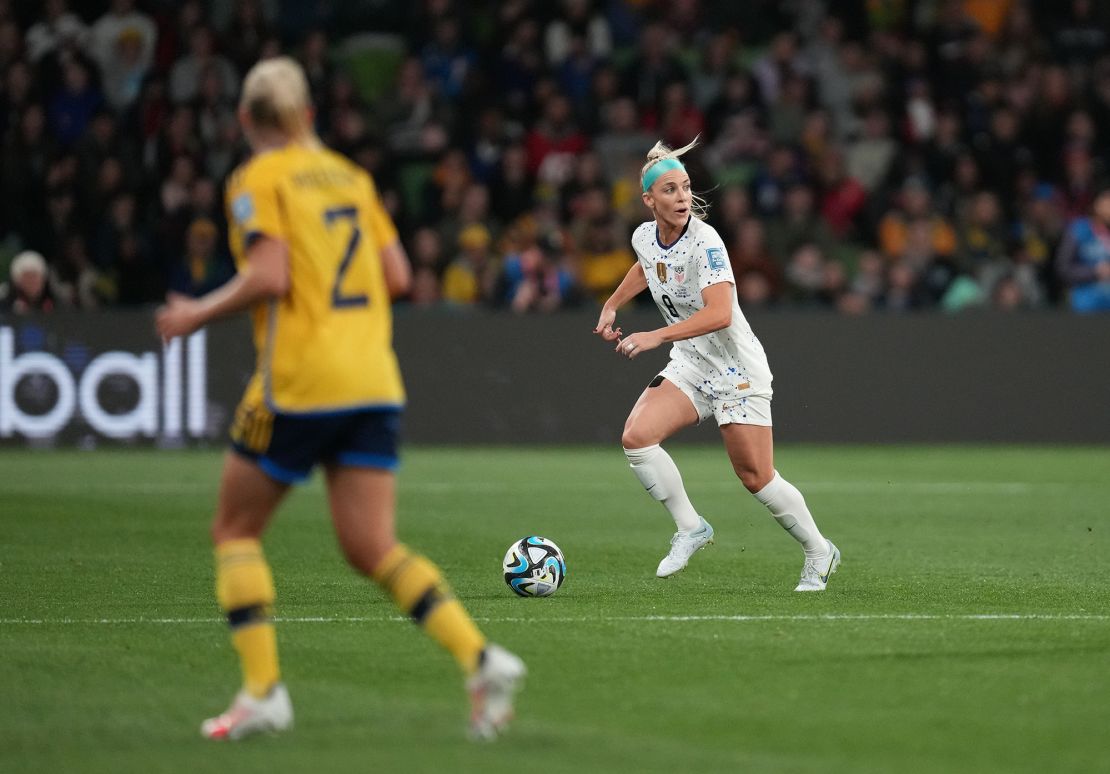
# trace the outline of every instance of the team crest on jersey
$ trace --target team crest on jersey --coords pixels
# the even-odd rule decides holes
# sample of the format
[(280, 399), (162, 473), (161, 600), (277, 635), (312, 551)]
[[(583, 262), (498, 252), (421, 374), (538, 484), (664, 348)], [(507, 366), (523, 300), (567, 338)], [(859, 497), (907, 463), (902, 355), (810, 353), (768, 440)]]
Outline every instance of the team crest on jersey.
[(661, 283), (666, 283), (668, 274), (666, 264), (662, 262), (657, 262), (655, 267), (657, 276)]
[(685, 280), (685, 267), (683, 267), (675, 270), (674, 276), (677, 283), (683, 283)]
[(231, 205), (232, 213), (236, 221), (241, 225), (250, 219), (254, 213), (254, 207), (252, 198), (250, 194), (244, 193), (235, 198)]

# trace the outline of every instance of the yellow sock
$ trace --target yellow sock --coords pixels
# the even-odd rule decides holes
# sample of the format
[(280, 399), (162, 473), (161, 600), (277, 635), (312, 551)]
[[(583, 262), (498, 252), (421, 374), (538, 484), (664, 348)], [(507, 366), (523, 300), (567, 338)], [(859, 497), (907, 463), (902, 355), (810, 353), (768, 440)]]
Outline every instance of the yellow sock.
[(272, 610), (275, 595), (272, 577), (258, 540), (253, 539), (236, 539), (220, 543), (215, 549), (217, 598), (228, 619), (233, 644), (240, 658), (245, 690), (257, 698), (264, 697), (280, 678)]
[(452, 654), (465, 673), (470, 674), (477, 669), (480, 654), (485, 646), (485, 639), (461, 604), (453, 597), (438, 568), (425, 557), (410, 552), (405, 546), (398, 544), (384, 559), (374, 575), (374, 580), (392, 596), (399, 608), (406, 612), (437, 642)]

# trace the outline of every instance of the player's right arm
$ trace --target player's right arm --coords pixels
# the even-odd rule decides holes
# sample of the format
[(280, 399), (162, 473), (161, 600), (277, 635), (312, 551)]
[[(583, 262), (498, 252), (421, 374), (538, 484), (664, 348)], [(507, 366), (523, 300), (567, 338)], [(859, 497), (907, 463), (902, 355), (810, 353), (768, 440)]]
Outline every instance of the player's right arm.
[(629, 269), (625, 277), (603, 306), (598, 323), (593, 332), (599, 335), (606, 341), (612, 341), (621, 337), (621, 331), (619, 327), (613, 328), (616, 316), (617, 310), (647, 288), (647, 279), (641, 266), (637, 260)]
[(172, 294), (156, 314), (156, 327), (162, 338), (166, 340), (190, 334), (212, 320), (247, 309), (257, 302), (284, 296), (290, 287), (288, 249), (284, 241), (266, 236), (258, 236), (247, 251), (245, 266), (227, 283), (198, 299)]
[(156, 314), (156, 328), (164, 339), (190, 334), (212, 320), (244, 310), (261, 301), (284, 296), (290, 287), (290, 274), (287, 226), (279, 200), (276, 177), (281, 171), (271, 163), (253, 162), (234, 173), (228, 187), (228, 214), (241, 249), (237, 274), (224, 285), (197, 299), (172, 294)]

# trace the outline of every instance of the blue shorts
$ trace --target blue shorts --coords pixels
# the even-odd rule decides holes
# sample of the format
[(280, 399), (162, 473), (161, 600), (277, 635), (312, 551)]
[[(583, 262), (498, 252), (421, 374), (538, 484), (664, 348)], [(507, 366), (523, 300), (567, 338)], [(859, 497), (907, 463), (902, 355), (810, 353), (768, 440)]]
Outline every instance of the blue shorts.
[(260, 406), (249, 407), (244, 404), (239, 407), (231, 431), (232, 448), (241, 455), (253, 461), (273, 479), (286, 484), (298, 483), (308, 478), (317, 463), (336, 464), (393, 471), (399, 465), (399, 440), (401, 408), (361, 409), (332, 414), (306, 415), (273, 413)]

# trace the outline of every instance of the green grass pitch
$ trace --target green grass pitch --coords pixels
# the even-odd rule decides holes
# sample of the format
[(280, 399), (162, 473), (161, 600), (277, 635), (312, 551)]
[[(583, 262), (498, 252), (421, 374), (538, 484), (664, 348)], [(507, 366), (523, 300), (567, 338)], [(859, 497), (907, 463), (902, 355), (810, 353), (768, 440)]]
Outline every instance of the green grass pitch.
[[(820, 526), (842, 549), (845, 563), (823, 595), (792, 592), (802, 560), (796, 546), (733, 477), (719, 446), (674, 446), (692, 499), (717, 529), (717, 540), (674, 579), (652, 577), (672, 531), (664, 510), (642, 492), (615, 445), (611, 448), (409, 448), (400, 477), (400, 535), (439, 564), (489, 636), (523, 655), (531, 670), (511, 735), (490, 745), (465, 740), (466, 700), (453, 662), (397, 613), (380, 592), (344, 567), (328, 523), (319, 479), (297, 491), (282, 508), (265, 542), (278, 585), (281, 659), (297, 712), (297, 728), (288, 735), (220, 745), (199, 738), (198, 721), (223, 709), (238, 684), (237, 664), (214, 602), (207, 527), (220, 465), (217, 452), (3, 452), (0, 461), (0, 771), (140, 772), (237, 771), (501, 772), (531, 770), (578, 772), (1107, 772), (1106, 728), (1110, 727), (1110, 448), (990, 447), (782, 447), (776, 464), (805, 493)], [(508, 591), (498, 571), (509, 542), (529, 533), (552, 537), (566, 552), (569, 579), (551, 599), (518, 599)]]

